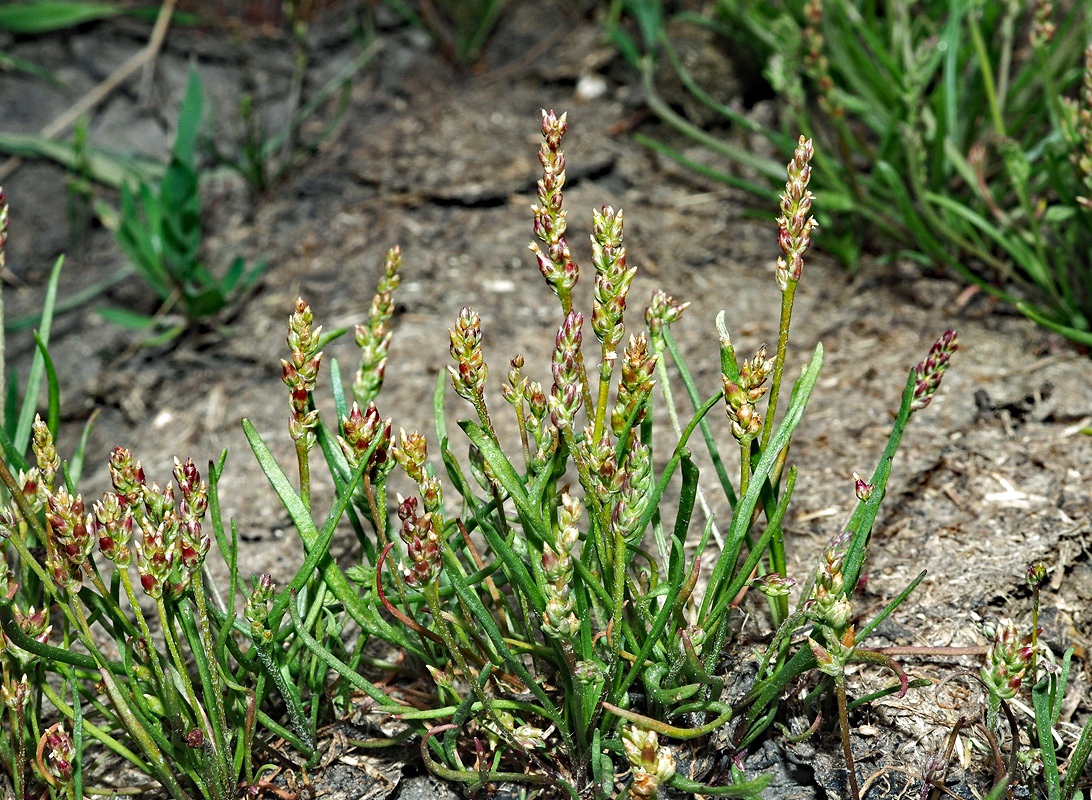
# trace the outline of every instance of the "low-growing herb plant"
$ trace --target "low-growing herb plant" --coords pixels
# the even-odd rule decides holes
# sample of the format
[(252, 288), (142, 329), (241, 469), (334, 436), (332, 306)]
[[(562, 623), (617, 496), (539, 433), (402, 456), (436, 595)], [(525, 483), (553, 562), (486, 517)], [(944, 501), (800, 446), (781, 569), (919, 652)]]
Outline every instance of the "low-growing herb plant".
[[(376, 709), (423, 731), (421, 754), (434, 774), (471, 785), (504, 780), (554, 786), (569, 797), (613, 797), (621, 781), (633, 797), (654, 797), (661, 785), (712, 795), (755, 796), (768, 782), (766, 775), (748, 780), (736, 769), (710, 786), (678, 771), (666, 741), (698, 739), (729, 723), (740, 750), (766, 730), (787, 687), (814, 673), (837, 697), (849, 753), (844, 666), (856, 660), (888, 665), (898, 680), (888, 691), (906, 691), (908, 679), (890, 658), (862, 647), (862, 641), (908, 594), (917, 580), (875, 619), (858, 626), (852, 598), (897, 446), (910, 417), (929, 403), (957, 345), (950, 331), (909, 375), (889, 444), (869, 481), (856, 480), (858, 504), (842, 533), (831, 542), (792, 611), (782, 524), (797, 477), (785, 456), (821, 369), (823, 349), (817, 346), (799, 380), (783, 388), (793, 304), (815, 222), (811, 215), (811, 142), (799, 139), (781, 201), (777, 279), (782, 299), (777, 350), (743, 358), (718, 320), (722, 384), (703, 397), (670, 333), (688, 305), (656, 291), (645, 314), (646, 330), (625, 339), (625, 311), (635, 268), (627, 263), (622, 213), (606, 206), (593, 214), (590, 340), (575, 290), (579, 270), (569, 250), (564, 202), (566, 117), (544, 112), (533, 254), (559, 305), (560, 324), (547, 383), (525, 376), (523, 357), (514, 354), (500, 393), (519, 430), (520, 447), (506, 454), (496, 427), (479, 315), (465, 307), (451, 332), (452, 365), (437, 384), (435, 408), (439, 454), (450, 488), (444, 487), (423, 434), (394, 431), (375, 405), (382, 385), (401, 253), (392, 249), (368, 319), (355, 332), (363, 353), (349, 403), (336, 361), (331, 368), (339, 427), (327, 428), (313, 402), (325, 337), (302, 300), (289, 322), (291, 357), (282, 368), (290, 393), (290, 432), (296, 444), (298, 492), (250, 423), (243, 424), (258, 459), (293, 520), (326, 590), (368, 637), (396, 646), (427, 668), (433, 688), (424, 696), (380, 689), (333, 652), (314, 604), (309, 610), (290, 597), (309, 583), (304, 570), (274, 601), (268, 624), (276, 631), (286, 609), (301, 641), (322, 663), (369, 696)], [(738, 630), (740, 605), (749, 586), (766, 595), (775, 635), (761, 660), (756, 681), (740, 702), (728, 704), (718, 666)], [(343, 575), (328, 557), (334, 507), (320, 532), (310, 512), (311, 452), (318, 446), (361, 544), (362, 563)], [(700, 477), (688, 445), (700, 428), (733, 514), (716, 546), (713, 519), (692, 530)], [(669, 453), (653, 454), (651, 405), (657, 380), (667, 399), (676, 444)], [(457, 458), (443, 410), (446, 381), (474, 412), (458, 425), (469, 444), (466, 462)], [(683, 426), (674, 406), (667, 360), (674, 362), (695, 412)], [(396, 522), (388, 517), (388, 479), (396, 468), (406, 474), (418, 495), (395, 498)], [(739, 453), (739, 475), (733, 482), (720, 449), (726, 435)], [(666, 517), (664, 496), (674, 482), (679, 495), (673, 519)], [(722, 407), (727, 415), (719, 438), (707, 414)], [(811, 631), (803, 647), (791, 644), (802, 629)], [(702, 564), (713, 567), (707, 581), (699, 585)]]
[[(265, 711), (291, 703), (272, 696), (284, 688), (279, 665), (261, 660), (256, 625), (235, 621), (237, 562), (234, 528), (229, 539), (221, 522), (216, 487), (224, 462), (210, 464), (210, 484), (205, 484), (192, 461), (175, 461), (172, 483), (147, 483), (141, 465), (126, 448), (117, 447), (110, 456), (111, 489), (97, 502), (86, 502), (78, 490), (90, 423), (70, 461), (62, 461), (54, 444), (60, 415), (58, 378), (47, 350), (62, 260), (58, 260), (50, 278), (25, 394), (14, 383), (7, 388), (4, 419), (0, 431), (0, 701), (4, 706), (0, 728), (0, 767), (10, 779), (15, 798), (46, 792), (52, 797), (76, 798), (117, 789), (90, 786), (85, 769), (91, 754), (107, 752), (145, 774), (174, 799), (229, 800), (260, 781), (251, 753), (262, 738), (281, 738), (311, 757), (314, 744), (304, 723), (287, 730)], [(230, 563), (230, 591), (223, 593), (206, 584), (202, 570), (213, 536)], [(0, 191), (0, 269), (7, 237), (7, 205)], [(46, 421), (35, 414), (43, 376), (48, 388)], [(243, 617), (261, 619), (252, 596)]]
[[(1092, 216), (1088, 199), (1092, 181), (1092, 15), (1087, 4), (950, 2), (940, 0), (882, 10), (872, 3), (843, 0), (768, 3), (751, 0), (717, 0), (705, 16), (686, 11), (670, 18), (671, 24), (713, 30), (739, 57), (741, 68), (757, 63), (780, 104), (781, 124), (767, 126), (738, 106), (719, 103), (688, 69), (668, 34), (669, 19), (660, 0), (615, 0), (615, 20), (624, 8), (638, 22), (639, 42), (616, 23), (611, 29), (616, 42), (642, 73), (648, 104), (660, 119), (746, 171), (729, 173), (698, 164), (647, 136), (642, 141), (704, 173), (768, 198), (779, 181), (779, 161), (757, 155), (739, 144), (739, 139), (763, 139), (785, 157), (795, 147), (790, 131), (803, 130), (819, 143), (814, 169), (823, 201), (824, 246), (853, 267), (864, 245), (897, 250), (926, 265), (946, 268), (1011, 304), (1033, 320), (1084, 345), (1092, 344)], [(657, 63), (673, 69), (694, 99), (732, 125), (737, 136), (730, 140), (689, 121), (660, 96), (656, 83)]]
[[(401, 264), (401, 250), (391, 249), (366, 320), (354, 330), (361, 361), (347, 393), (336, 361), (329, 362), (338, 425), (328, 426), (314, 404), (325, 344), (342, 331), (325, 334), (302, 299), (289, 319), (289, 357), (282, 362), (298, 489), (248, 420), (242, 425), (252, 448), (302, 540), (307, 557), (284, 587), (265, 574), (241, 584), (234, 527), (221, 522), (217, 488), (226, 457), (210, 465), (207, 487), (192, 462), (175, 462), (172, 484), (148, 483), (134, 455), (119, 446), (109, 458), (113, 488), (91, 505), (77, 492), (84, 444), (66, 465), (55, 450), (57, 387), (46, 345), (52, 300), (48, 300), (36, 364), (49, 378), (49, 421), (32, 418), (36, 394), (5, 416), (0, 481), (11, 499), (0, 510), (5, 567), (0, 570), (0, 698), (5, 706), (0, 761), (20, 797), (42, 785), (53, 798), (111, 791), (86, 786), (88, 754), (103, 747), (154, 779), (173, 798), (229, 799), (264, 786), (254, 748), (281, 739), (315, 766), (318, 725), (361, 704), (382, 745), (419, 736), (422, 758), (433, 774), (474, 787), (501, 781), (531, 784), (574, 798), (657, 797), (662, 787), (709, 796), (758, 796), (770, 777), (747, 777), (734, 762), (725, 775), (683, 774), (669, 741), (701, 739), (726, 725), (734, 757), (768, 730), (787, 691), (807, 683), (812, 700), (831, 692), (837, 705), (850, 796), (861, 797), (849, 742), (849, 710), (864, 701), (908, 689), (908, 679), (889, 654), (862, 644), (920, 581), (921, 575), (872, 620), (860, 621), (853, 596), (905, 425), (934, 397), (958, 343), (950, 330), (909, 373), (888, 444), (869, 479), (854, 478), (855, 510), (801, 586), (793, 609), (782, 525), (797, 478), (786, 454), (822, 367), (821, 345), (791, 387), (784, 385), (793, 305), (813, 232), (810, 140), (798, 140), (780, 203), (776, 281), (781, 293), (777, 349), (742, 359), (719, 318), (720, 385), (703, 397), (670, 332), (688, 307), (658, 290), (645, 313), (645, 329), (623, 344), (628, 294), (635, 271), (627, 262), (622, 212), (605, 206), (592, 216), (591, 346), (586, 348), (563, 202), (566, 117), (544, 112), (532, 251), (560, 309), (548, 387), (524, 374), (524, 359), (514, 354), (500, 392), (504, 406), (491, 405), (481, 320), (467, 307), (450, 333), (453, 364), (437, 383), (434, 411), (445, 488), (422, 433), (394, 432), (375, 406), (383, 385)], [(1069, 657), (1056, 669), (1036, 660), (1037, 644), (1001, 623), (980, 676), (989, 697), (988, 733), (1027, 676), (1034, 676), (1035, 740), (1048, 798), (1070, 800), (1092, 744), (1092, 725), (1084, 727), (1064, 775), (1050, 741), (1067, 683)], [(763, 597), (772, 630), (748, 688), (730, 694), (721, 659), (737, 648), (742, 605), (753, 592)], [(731, 515), (722, 533), (693, 520), (701, 478), (688, 446), (700, 428)], [(881, 664), (897, 681), (864, 698), (849, 699), (844, 668), (855, 661)], [(465, 459), (456, 458), (443, 407), (447, 381), (474, 413), (458, 425), (469, 444)], [(331, 558), (330, 543), (345, 516), (359, 537), (361, 561), (345, 572)], [(654, 453), (652, 402), (659, 381), (675, 443), (669, 452)], [(229, 585), (217, 592), (202, 569), (213, 538), (228, 562)], [(312, 496), (312, 466), (327, 469), (337, 491), (331, 506), (319, 515)], [(496, 409), (508, 406), (520, 435), (513, 456), (502, 446)], [(685, 426), (678, 417), (668, 359), (673, 363), (693, 411)], [(388, 483), (398, 469), (417, 493), (390, 498)], [(999, 787), (1017, 776), (1017, 745)], [(723, 441), (739, 452), (737, 476), (732, 471)], [(0, 200), (0, 255), (7, 210)], [(1036, 593), (1041, 569), (1028, 578)], [(719, 426), (708, 414), (724, 408)]]
[[(179, 334), (189, 323), (206, 320), (223, 310), (252, 284), (264, 269), (265, 261), (260, 261), (248, 270), (242, 257), (234, 259), (224, 274), (218, 277), (202, 263), (200, 250), (202, 239), (201, 206), (198, 168), (196, 162), (196, 144), (203, 111), (203, 96), (201, 83), (197, 73), (191, 70), (179, 116), (178, 128), (171, 160), (157, 188), (143, 181), (134, 189), (127, 184), (122, 185), (120, 217), (117, 222), (116, 238), (138, 273), (164, 304), (163, 312), (177, 307), (186, 318), (181, 323), (165, 326), (158, 337), (168, 339)], [(157, 323), (157, 319), (118, 309), (103, 309), (102, 313), (113, 321), (143, 329)]]

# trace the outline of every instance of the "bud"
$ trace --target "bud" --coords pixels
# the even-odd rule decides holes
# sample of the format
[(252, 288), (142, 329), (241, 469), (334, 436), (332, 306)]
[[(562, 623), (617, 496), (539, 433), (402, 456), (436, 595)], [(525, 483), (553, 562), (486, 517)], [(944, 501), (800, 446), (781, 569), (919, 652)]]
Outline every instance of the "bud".
[(770, 573), (751, 582), (750, 585), (759, 591), (767, 597), (775, 598), (788, 596), (792, 588), (796, 583), (794, 579), (784, 577), (777, 573)]
[(650, 304), (646, 310), (645, 315), (646, 323), (654, 340), (659, 337), (663, 328), (672, 324), (678, 320), (690, 303), (679, 303), (672, 297), (661, 290), (655, 290), (652, 294)]
[(868, 483), (854, 471), (853, 476), (855, 483), (855, 493), (858, 499), (863, 502), (867, 501), (871, 496), (875, 488), (873, 484)]
[(633, 725), (626, 725), (622, 732), (622, 740), (625, 753), (632, 769), (632, 782), (630, 792), (634, 797), (653, 798), (657, 796), (659, 784), (670, 779), (675, 773), (675, 763), (673, 757), (666, 751), (659, 747), (657, 734), (653, 731), (644, 731)]

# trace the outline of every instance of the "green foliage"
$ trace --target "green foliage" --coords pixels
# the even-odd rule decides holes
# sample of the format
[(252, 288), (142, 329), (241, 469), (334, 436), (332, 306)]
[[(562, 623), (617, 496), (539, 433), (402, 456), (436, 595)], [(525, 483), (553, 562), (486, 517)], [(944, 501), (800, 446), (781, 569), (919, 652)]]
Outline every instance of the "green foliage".
[[(911, 414), (926, 404), (955, 344), (951, 335), (910, 375), (890, 443), (842, 536), (833, 541), (791, 612), (781, 525), (797, 475), (784, 461), (822, 367), (821, 345), (778, 410), (798, 261), (807, 244), (806, 147), (786, 188), (803, 227), (783, 219), (787, 256), (778, 355), (739, 359), (725, 329), (720, 331), (723, 386), (703, 397), (669, 332), (686, 307), (658, 292), (645, 318), (649, 327), (618, 354), (632, 269), (626, 267), (621, 214), (605, 207), (592, 221), (596, 288), (590, 318), (598, 347), (584, 345), (572, 290), (577, 268), (569, 259), (560, 194), (564, 181), (560, 143), (566, 121), (544, 116), (543, 177), (535, 210), (536, 258), (561, 307), (551, 390), (523, 376), (523, 359), (515, 356), (502, 393), (520, 431), (521, 445), (512, 455), (504, 451), (487, 395), (481, 324), (475, 312), (464, 308), (451, 335), (451, 385), (475, 413), (449, 429), (444, 412), (445, 377), (438, 382), (433, 409), (446, 486), (419, 433), (393, 435), (374, 404), (382, 382), (400, 254), (394, 249), (368, 319), (355, 331), (363, 362), (352, 392), (365, 407), (348, 404), (336, 361), (331, 369), (340, 426), (331, 430), (311, 403), (324, 337), (301, 300), (292, 317), (283, 379), (290, 389), (299, 492), (249, 422), (244, 427), (259, 462), (300, 533), (309, 561), (272, 604), (271, 627), (289, 610), (294, 631), (315, 664), (324, 665), (424, 736), (421, 755), (436, 775), (475, 786), (499, 780), (555, 785), (571, 797), (611, 797), (628, 769), (632, 792), (655, 792), (659, 785), (710, 795), (755, 796), (769, 781), (734, 772), (725, 786), (705, 786), (675, 773), (671, 752), (660, 739), (694, 740), (732, 721), (739, 748), (764, 733), (786, 688), (811, 676), (845, 696), (840, 669), (850, 661), (874, 661), (892, 668), (906, 690), (906, 678), (892, 661), (859, 645), (912, 587), (854, 636), (851, 599), (897, 446)], [(395, 647), (425, 666), (435, 688), (424, 709), (399, 706), (397, 686), (381, 690), (338, 654), (340, 621), (331, 635), (315, 606), (299, 605), (293, 594), (316, 582), (368, 637)], [(764, 593), (776, 636), (761, 661), (754, 686), (735, 706), (724, 702), (725, 676), (717, 670), (740, 625), (740, 601), (746, 589)], [(722, 539), (710, 518), (699, 533), (693, 520), (701, 475), (690, 454), (691, 437), (701, 429), (732, 512)], [(340, 498), (320, 528), (310, 516), (311, 449), (318, 446)], [(361, 543), (362, 562), (344, 574), (329, 560), (327, 544), (343, 509)], [(733, 486), (707, 414), (725, 403), (741, 457), (739, 479)], [(653, 460), (652, 389), (657, 375), (666, 394), (675, 446)], [(676, 417), (666, 359), (674, 361), (695, 411), (684, 427)], [(388, 479), (398, 466), (419, 493), (397, 501), (398, 523), (387, 517)], [(696, 586), (704, 552), (714, 546), (721, 550), (703, 591)], [(755, 406), (773, 375), (767, 424)], [(793, 648), (794, 634), (815, 623), (809, 644)], [(465, 458), (455, 455), (455, 436), (465, 437)], [(678, 493), (678, 505), (664, 503), (670, 487)]]
[[(663, 62), (676, 72), (693, 97), (749, 136), (761, 136), (787, 158), (794, 145), (790, 131), (802, 131), (816, 139), (815, 186), (823, 201), (824, 246), (853, 267), (863, 246), (896, 247), (923, 263), (951, 269), (1043, 325), (1085, 345), (1092, 344), (1092, 211), (1088, 204), (1092, 163), (1087, 156), (1092, 128), (1092, 60), (1082, 66), (1082, 52), (1092, 38), (1092, 15), (1087, 4), (1034, 4), (933, 0), (912, 8), (846, 0), (768, 2), (719, 0), (708, 15), (679, 14), (674, 22), (712, 29), (741, 65), (762, 64), (763, 75), (780, 102), (780, 127), (767, 127), (734, 108), (716, 102), (686, 69), (668, 35), (661, 0), (616, 0), (616, 17), (623, 9), (634, 18), (641, 35), (638, 43), (617, 25), (611, 30), (623, 53), (642, 70), (649, 104), (662, 120), (750, 171), (750, 178), (702, 167), (703, 172), (766, 197), (777, 182), (777, 162), (757, 157), (690, 122), (663, 101), (656, 89), (654, 65)], [(645, 141), (675, 158), (686, 159), (658, 142)]]
[[(263, 260), (247, 271), (243, 259), (235, 258), (222, 277), (217, 277), (201, 262), (200, 253), (202, 234), (199, 177), (195, 157), (196, 142), (203, 111), (202, 86), (196, 72), (191, 71), (180, 113), (177, 135), (170, 162), (157, 188), (143, 181), (134, 189), (124, 183), (121, 192), (121, 209), (115, 237), (139, 274), (165, 305), (179, 307), (188, 321), (200, 321), (216, 315), (247, 290), (265, 267)], [(153, 321), (148, 317), (136, 321), (145, 327)], [(120, 322), (125, 321), (114, 312), (110, 317)]]
[(387, 5), (406, 20), (427, 30), (432, 36), (445, 56), (456, 65), (467, 66), (477, 61), (504, 8), (506, 0), (440, 0), (436, 2), (407, 3), (402, 0), (385, 0)]
[[(60, 264), (52, 276), (25, 399), (10, 387), (2, 432), (0, 547), (0, 696), (6, 708), (0, 759), (19, 797), (43, 789), (55, 798), (85, 794), (84, 768), (103, 747), (155, 780), (172, 799), (233, 800), (262, 782), (255, 756), (277, 739), (298, 750), (305, 770), (318, 764), (317, 732), (324, 721), (359, 710), (379, 731), (375, 746), (419, 737), (423, 761), (434, 774), (476, 788), (499, 780), (551, 787), (572, 798), (655, 797), (662, 786), (706, 796), (757, 797), (770, 780), (733, 767), (710, 786), (680, 772), (665, 740), (698, 740), (727, 725), (733, 756), (767, 732), (786, 693), (806, 687), (809, 705), (835, 695), (852, 795), (859, 796), (849, 740), (848, 709), (910, 685), (898, 664), (861, 644), (919, 583), (920, 575), (871, 620), (859, 620), (854, 596), (899, 443), (911, 418), (929, 404), (958, 345), (949, 331), (908, 375), (886, 449), (869, 479), (855, 479), (857, 505), (804, 581), (793, 609), (782, 525), (797, 479), (786, 457), (823, 366), (821, 344), (782, 398), (792, 311), (811, 235), (810, 141), (798, 140), (781, 201), (777, 284), (781, 292), (777, 351), (740, 358), (721, 318), (716, 322), (722, 380), (702, 393), (670, 333), (687, 307), (656, 291), (644, 318), (647, 329), (621, 347), (633, 269), (626, 265), (622, 213), (606, 207), (592, 215), (594, 284), (586, 343), (562, 206), (565, 118), (545, 113), (533, 254), (560, 307), (550, 389), (524, 376), (524, 359), (514, 356), (501, 393), (514, 418), (520, 444), (506, 450), (490, 404), (481, 320), (463, 309), (450, 335), (453, 364), (437, 384), (433, 402), (439, 459), (430, 461), (425, 436), (394, 429), (378, 412), (401, 264), (400, 249), (391, 249), (366, 319), (353, 332), (362, 357), (349, 393), (336, 360), (329, 363), (337, 425), (328, 425), (314, 403), (324, 347), (345, 331), (324, 334), (302, 299), (291, 316), (282, 377), (288, 390), (298, 489), (252, 423), (242, 422), (249, 445), (302, 541), (305, 559), (283, 587), (265, 575), (241, 582), (235, 528), (222, 523), (218, 491), (226, 456), (209, 466), (207, 487), (192, 462), (175, 462), (172, 485), (151, 484), (130, 452), (118, 446), (109, 459), (113, 489), (86, 506), (78, 491), (86, 434), (68, 465), (56, 453), (60, 390), (47, 348)], [(1069, 654), (1057, 671), (1046, 668), (1032, 694), (1048, 798), (1070, 800), (1092, 745), (1092, 724), (1085, 726), (1064, 776), (1051, 741), (1068, 678)], [(981, 674), (994, 714), (1013, 697), (1025, 672), (1037, 679), (1035, 633), (1030, 644), (1003, 625)], [(844, 668), (855, 661), (879, 664), (897, 676), (896, 684), (850, 700)], [(774, 633), (763, 651), (737, 641), (746, 604), (757, 599)], [(718, 485), (730, 510), (724, 529), (693, 519), (700, 495)], [(360, 562), (344, 572), (331, 556), (331, 541), (345, 519), (360, 543)], [(725, 656), (757, 662), (749, 685), (726, 694)], [(212, 587), (203, 565), (214, 538), (228, 566), (228, 586)], [(449, 429), (444, 409), (447, 378), (474, 413)], [(326, 470), (336, 494), (325, 510), (311, 500), (312, 467)], [(704, 482), (690, 449), (700, 429), (717, 479)], [(416, 493), (395, 499), (397, 522), (388, 515), (389, 493), (407, 479)], [(694, 412), (684, 425), (673, 400), (680, 383)], [(48, 389), (46, 421), (34, 416), (42, 376)], [(667, 415), (652, 412), (657, 380)], [(713, 566), (703, 586), (698, 579), (712, 549)], [(719, 437), (711, 410), (725, 408)], [(652, 430), (666, 416), (666, 438)]]
[(119, 4), (57, 0), (20, 0), (0, 8), (0, 29), (19, 34), (37, 34), (51, 32), (77, 26), (89, 22), (114, 17), (126, 12), (125, 6)]

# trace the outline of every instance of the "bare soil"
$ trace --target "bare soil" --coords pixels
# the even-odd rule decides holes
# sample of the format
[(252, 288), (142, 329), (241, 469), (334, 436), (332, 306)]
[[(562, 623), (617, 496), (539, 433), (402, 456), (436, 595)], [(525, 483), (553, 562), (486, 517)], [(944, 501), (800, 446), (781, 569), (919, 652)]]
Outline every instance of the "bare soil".
[[(206, 257), (214, 269), (238, 255), (270, 264), (255, 292), (215, 329), (192, 332), (173, 345), (151, 349), (94, 313), (103, 304), (155, 312), (154, 297), (134, 278), (57, 319), (49, 347), (64, 385), (62, 453), (70, 452), (94, 412), (83, 490), (90, 496), (107, 488), (106, 455), (116, 443), (134, 449), (151, 479), (166, 481), (174, 455), (204, 461), (230, 451), (221, 495), (245, 542), (242, 573), (271, 572), (279, 582), (293, 575), (302, 551), (284, 513), (248, 450), (238, 422), (249, 417), (285, 464), (292, 464), (280, 367), (288, 315), (297, 296), (305, 297), (328, 330), (363, 320), (388, 246), (402, 244), (405, 261), (381, 411), (400, 426), (434, 435), (430, 412), (435, 379), (447, 362), (448, 328), (464, 304), (479, 310), (496, 388), (514, 353), (527, 357), (527, 374), (545, 381), (559, 311), (527, 251), (537, 166), (539, 109), (567, 110), (569, 238), (578, 262), (589, 265), (590, 209), (606, 204), (625, 209), (628, 259), (640, 269), (630, 299), (632, 330), (652, 289), (661, 288), (692, 305), (674, 330), (705, 395), (719, 387), (715, 315), (722, 309), (739, 352), (777, 340), (776, 210), (683, 171), (630, 141), (630, 130), (671, 137), (642, 112), (639, 89), (590, 16), (542, 0), (512, 3), (477, 70), (459, 73), (437, 55), (427, 36), (378, 10), (380, 51), (354, 79), (345, 116), (313, 156), (256, 200), (235, 175), (220, 169), (206, 186)], [(936, 401), (914, 419), (897, 458), (857, 611), (866, 620), (924, 569), (922, 586), (872, 640), (875, 645), (971, 645), (984, 643), (978, 623), (991, 616), (1030, 617), (1024, 570), (1037, 559), (1051, 570), (1044, 596), (1046, 635), (1059, 650), (1073, 644), (1078, 652), (1063, 734), (1090, 712), (1087, 650), (1092, 634), (1092, 563), (1089, 559), (1092, 447), (1079, 429), (1092, 419), (1089, 360), (1062, 341), (951, 279), (895, 259), (867, 259), (855, 277), (821, 254), (809, 257), (794, 318), (793, 370), (822, 342), (826, 364), (791, 455), (801, 474), (786, 525), (792, 572), (805, 575), (853, 506), (853, 471), (868, 475), (883, 447), (907, 372), (946, 328), (958, 328), (961, 347)], [(281, 30), (248, 28), (228, 18), (220, 27), (172, 28), (143, 95), (139, 78), (124, 86), (89, 117), (92, 143), (164, 159), (189, 63), (202, 74), (213, 111), (205, 129), (224, 148), (240, 141), (239, 97), (251, 85), (269, 131), (285, 123), (292, 48)], [(4, 182), (12, 213), (5, 301), (9, 321), (39, 310), (49, 266), (61, 251), (68, 251), (61, 295), (73, 295), (126, 264), (109, 233), (96, 226), (74, 247), (69, 243), (64, 170), (35, 161), (24, 165)], [(943, 680), (977, 665), (976, 659), (907, 659), (902, 660), (911, 677), (931, 677), (938, 684), (855, 712), (855, 752), (872, 798), (920, 791), (922, 770), (959, 716), (975, 716), (979, 696), (966, 680)], [(0, 39), (0, 48), (52, 70), (64, 88), (6, 73), (0, 80), (0, 129), (16, 133), (37, 131), (145, 42), (149, 23), (109, 22), (43, 38)], [(828, 725), (807, 745), (770, 741), (747, 762), (756, 772), (776, 763), (779, 777), (770, 797), (842, 797), (845, 779), (837, 736)], [(305, 96), (360, 53), (357, 13), (345, 3), (314, 25)], [(383, 797), (412, 784), (420, 796), (442, 797), (365, 758), (347, 747), (319, 791), (335, 798)], [(961, 740), (951, 777), (960, 795), (986, 786), (985, 759)], [(9, 335), (8, 358), (25, 371), (33, 343), (26, 331)], [(889, 676), (863, 669), (852, 676), (851, 691), (860, 695), (884, 686)], [(350, 336), (326, 350), (349, 376), (357, 363)], [(345, 567), (353, 563), (350, 535), (339, 546)], [(469, 413), (449, 397), (449, 420)], [(335, 114), (324, 105), (310, 133)], [(578, 288), (590, 304), (588, 278)], [(320, 486), (316, 507), (330, 499)]]

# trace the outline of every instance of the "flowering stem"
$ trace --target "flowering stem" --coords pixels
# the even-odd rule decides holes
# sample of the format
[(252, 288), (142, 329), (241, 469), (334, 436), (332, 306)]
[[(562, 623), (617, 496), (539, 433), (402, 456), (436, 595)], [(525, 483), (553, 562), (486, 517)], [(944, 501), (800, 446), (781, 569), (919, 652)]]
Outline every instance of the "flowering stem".
[(191, 709), (196, 715), (201, 707), (198, 700), (184, 659), (178, 645), (171, 621), (169, 617), (164, 598), (161, 594), (156, 600), (162, 632), (175, 668), (182, 680), (186, 695)]
[(599, 389), (597, 402), (595, 406), (588, 405), (589, 410), (594, 408), (594, 421), (592, 442), (598, 442), (602, 436), (606, 415), (606, 410), (609, 400), (609, 393), (613, 361), (608, 357), (614, 354), (608, 352), (605, 343), (602, 351), (603, 361), (600, 371)]
[(305, 439), (301, 438), (295, 440), (295, 447), (297, 459), (300, 483), (300, 497), (306, 509), (310, 512), (310, 481), (309, 458), (309, 449)]
[(227, 726), (227, 718), (224, 700), (225, 692), (221, 678), (219, 661), (216, 657), (215, 643), (209, 617), (207, 601), (200, 573), (193, 582), (193, 593), (197, 609), (197, 620), (200, 633), (204, 659), (208, 666), (207, 670), (213, 698), (213, 708), (215, 712), (212, 722), (213, 731), (218, 752), (217, 757), (218, 766), (222, 768), (228, 763), (228, 754), (226, 738), (224, 732)]
[[(129, 707), (126, 695), (122, 692), (110, 671), (96, 650), (92, 650), (96, 655), (96, 661), (100, 661), (99, 673), (102, 678), (102, 684), (118, 716), (131, 736), (136, 740), (148, 759), (157, 778), (176, 800), (190, 800), (177, 781), (162, 752)], [(74, 611), (76, 625), (87, 642), (93, 641), (88, 621), (80, 604), (74, 603), (71, 607)]]
[(851, 800), (861, 800), (860, 794), (851, 747), (847, 702), (844, 675), (835, 675), (835, 683), (839, 715), (839, 721), (844, 755), (848, 772)]
[(118, 569), (117, 573), (120, 578), (129, 603), (137, 622), (141, 636), (147, 649), (148, 657), (162, 693), (161, 698), (165, 703), (169, 716), (178, 724), (181, 720), (180, 713), (177, 703), (176, 687), (172, 684), (167, 682), (158, 654), (152, 648), (153, 639), (146, 620), (135, 594), (130, 575), (126, 569)]
[[(786, 358), (790, 325), (794, 299), (798, 282), (790, 279), (782, 295), (778, 342), (773, 374), (771, 380), (771, 386), (761, 440), (761, 449), (765, 449), (772, 434)], [(746, 491), (741, 489), (741, 495)]]

